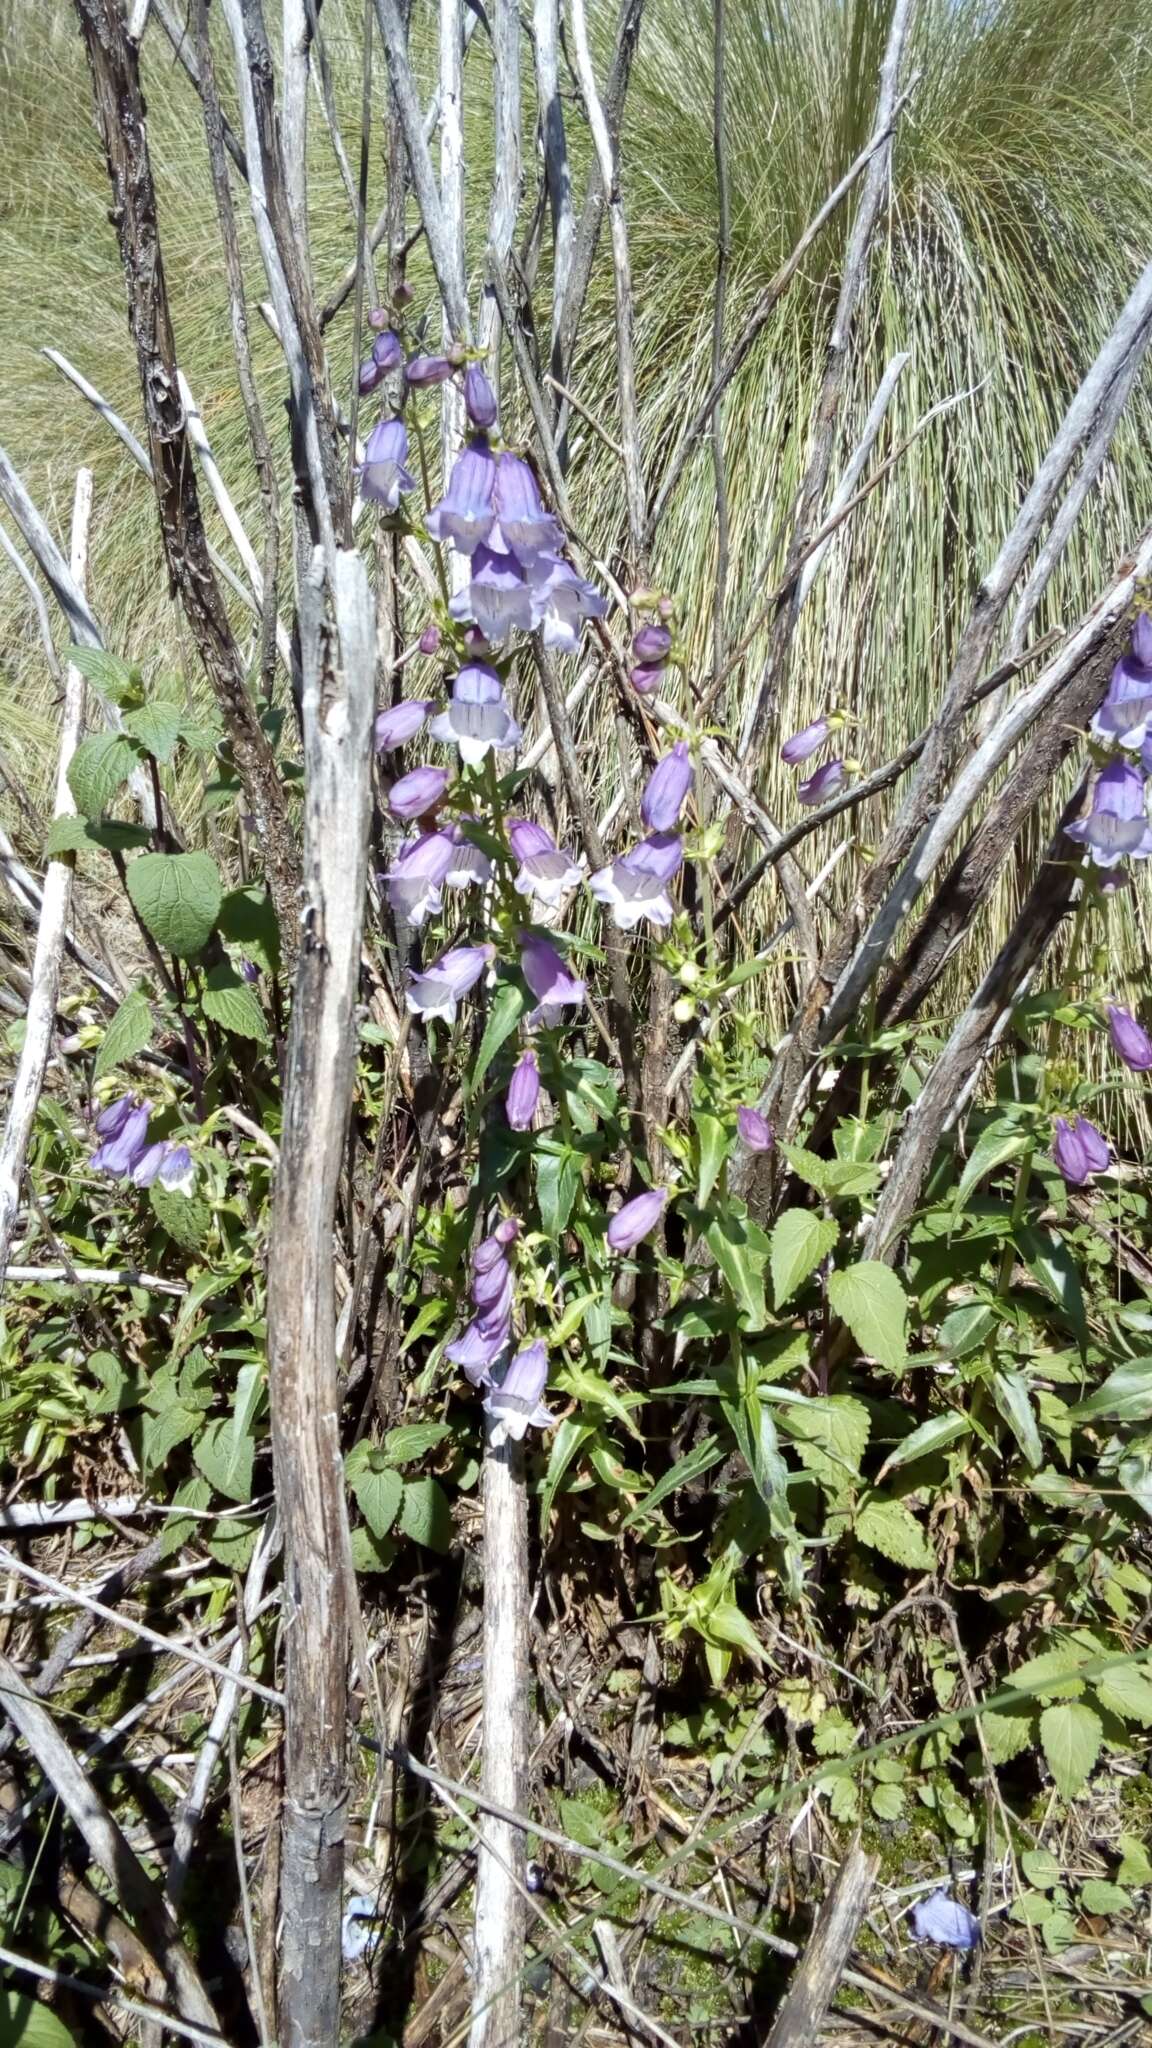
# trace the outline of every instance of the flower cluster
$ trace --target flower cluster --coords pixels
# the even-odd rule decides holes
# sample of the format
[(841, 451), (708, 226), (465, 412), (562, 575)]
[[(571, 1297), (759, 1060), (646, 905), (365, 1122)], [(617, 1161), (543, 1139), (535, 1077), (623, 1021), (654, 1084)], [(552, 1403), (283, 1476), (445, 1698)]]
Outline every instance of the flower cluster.
[(154, 1104), (127, 1093), (98, 1114), (94, 1126), (100, 1142), (90, 1159), (93, 1169), (145, 1189), (157, 1182), (174, 1192), (189, 1194), (194, 1184), (194, 1167), (188, 1146), (161, 1139), (149, 1140), (149, 1122)]

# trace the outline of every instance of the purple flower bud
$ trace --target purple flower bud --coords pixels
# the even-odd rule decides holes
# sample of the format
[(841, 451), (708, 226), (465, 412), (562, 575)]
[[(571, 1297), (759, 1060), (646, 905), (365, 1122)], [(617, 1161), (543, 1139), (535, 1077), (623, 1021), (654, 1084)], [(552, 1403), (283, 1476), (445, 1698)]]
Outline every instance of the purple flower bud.
[(377, 752), (392, 751), (403, 745), (421, 730), (432, 707), (432, 700), (406, 699), (377, 714), (374, 730), (374, 744)]
[(529, 1427), (550, 1427), (555, 1418), (541, 1403), (548, 1372), (546, 1345), (538, 1340), (520, 1350), (510, 1362), (497, 1383), (494, 1377), (482, 1405), (496, 1426), (491, 1436), (494, 1449), (507, 1437), (520, 1442)]
[(129, 1178), (134, 1185), (140, 1188), (148, 1188), (154, 1183), (160, 1170), (167, 1148), (164, 1140), (152, 1142), (139, 1157), (130, 1171)]
[(505, 1100), (505, 1111), (511, 1129), (522, 1132), (530, 1128), (534, 1118), (541, 1090), (540, 1076), (535, 1052), (528, 1050), (522, 1054), (512, 1073)]
[(443, 796), (449, 780), (449, 770), (425, 765), (416, 768), (396, 782), (389, 792), (387, 800), (392, 814), (405, 819), (421, 818), (435, 807)]
[(638, 695), (645, 696), (653, 694), (660, 686), (666, 672), (663, 667), (643, 665), (633, 666), (629, 673), (629, 681)]
[(582, 1005), (585, 1000), (585, 983), (570, 973), (560, 952), (547, 941), (524, 933), (521, 939), (520, 966), (526, 982), (538, 1005), (526, 1020), (530, 1026), (542, 1022), (550, 1028), (560, 1023), (564, 1007)]
[(490, 1318), (507, 1316), (511, 1312), (513, 1284), (511, 1268), (503, 1253), (481, 1271), (474, 1266), (470, 1292), (475, 1306)]
[(1152, 831), (1147, 818), (1144, 773), (1127, 761), (1115, 760), (1102, 770), (1096, 779), (1090, 813), (1065, 828), (1068, 837), (1088, 847), (1095, 865), (1107, 869), (1124, 857), (1145, 859), (1152, 855)]
[(357, 471), (360, 493), (367, 500), (381, 504), (388, 511), (394, 513), (398, 510), (400, 495), (415, 488), (415, 479), (407, 468), (408, 442), (407, 430), (402, 419), (395, 418), (379, 422), (370, 435), (365, 447), (364, 461)]
[(568, 890), (578, 885), (582, 877), (583, 865), (575, 861), (571, 855), (558, 849), (553, 839), (544, 827), (528, 820), (514, 820), (509, 824), (508, 833), (511, 850), (521, 865), (513, 885), (517, 892), (550, 908), (554, 907)]
[(670, 596), (663, 594), (658, 599), (657, 607), (660, 618), (666, 622), (672, 618), (675, 610), (674, 602)]
[(629, 1252), (655, 1228), (661, 1217), (669, 1197), (667, 1189), (657, 1188), (648, 1190), (626, 1202), (609, 1222), (607, 1233), (608, 1246), (615, 1252)]
[(375, 330), (382, 330), (389, 327), (391, 323), (391, 315), (386, 307), (377, 307), (368, 311), (366, 316), (368, 326)]
[(94, 1128), (97, 1134), (104, 1140), (115, 1139), (122, 1131), (128, 1119), (140, 1105), (135, 1094), (128, 1093), (113, 1102), (97, 1115)]
[(647, 623), (636, 631), (632, 641), (632, 651), (638, 662), (646, 665), (663, 663), (670, 651), (672, 644), (672, 634), (668, 627), (662, 624)]
[(481, 430), (487, 430), (495, 424), (498, 410), (496, 400), (489, 379), (479, 364), (472, 363), (467, 369), (464, 380), (464, 401), (468, 417), (473, 426)]
[(495, 949), (490, 943), (475, 947), (452, 948), (423, 973), (412, 976), (406, 997), (408, 1011), (426, 1018), (439, 1017), (449, 1024), (455, 1023), (458, 1001), (473, 987), (495, 955)]
[(1142, 667), (1152, 669), (1152, 618), (1147, 611), (1140, 611), (1133, 624), (1130, 647), (1131, 658)]
[(394, 290), (392, 302), (397, 309), (403, 309), (412, 303), (415, 295), (413, 287), (405, 281), (401, 281)]
[(649, 778), (641, 799), (641, 817), (650, 832), (665, 833), (673, 830), (678, 823), (683, 804), (694, 785), (694, 774), (687, 743), (682, 741), (676, 743), (670, 752), (661, 759)]
[(433, 538), (452, 545), (459, 553), (471, 555), (489, 540), (494, 524), (493, 496), (497, 472), (496, 459), (484, 437), (469, 441), (453, 465), (447, 490), (441, 500), (428, 514), (426, 524)]
[(752, 1106), (745, 1105), (738, 1108), (737, 1123), (740, 1139), (748, 1150), (760, 1153), (767, 1153), (773, 1149), (775, 1141), (773, 1129), (761, 1112)]
[(368, 396), (383, 380), (385, 372), (371, 357), (360, 363), (357, 375), (357, 385), (360, 396)]
[(806, 807), (815, 807), (832, 800), (841, 793), (847, 780), (847, 771), (843, 761), (838, 758), (824, 764), (810, 777), (798, 785), (797, 794), (799, 802)]
[(1118, 1006), (1108, 1006), (1109, 1035), (1114, 1051), (1132, 1071), (1141, 1072), (1152, 1069), (1152, 1040), (1131, 1012)]
[(389, 902), (394, 912), (417, 929), (441, 908), (443, 884), (452, 865), (456, 850), (452, 836), (448, 832), (436, 831), (422, 834), (402, 848), (392, 869), (383, 877)]
[(916, 1902), (910, 1913), (915, 1937), (919, 1941), (932, 1941), (947, 1947), (969, 1951), (980, 1943), (981, 1937), (980, 1923), (965, 1905), (951, 1898), (942, 1887), (927, 1899)]
[(372, 359), (384, 375), (398, 370), (402, 367), (404, 360), (403, 346), (398, 335), (389, 327), (378, 334), (372, 348)]
[(442, 636), (440, 627), (433, 622), (423, 630), (418, 642), (418, 647), (421, 654), (427, 656), (432, 656), (437, 652), (441, 644)]
[(143, 1101), (129, 1110), (120, 1120), (114, 1135), (103, 1142), (92, 1156), (90, 1163), (94, 1170), (107, 1173), (118, 1179), (128, 1177), (138, 1165), (148, 1149), (148, 1124), (152, 1109), (151, 1101)]
[(454, 365), (445, 357), (418, 355), (409, 360), (406, 370), (408, 384), (420, 388), (432, 387), (446, 382), (453, 375)]
[(514, 1217), (509, 1216), (501, 1220), (495, 1227), (493, 1234), (499, 1244), (506, 1247), (517, 1241), (519, 1237), (521, 1227), (519, 1221)]
[(479, 764), (492, 750), (510, 751), (518, 745), (522, 735), (520, 726), (513, 716), (504, 695), (502, 680), (497, 672), (484, 663), (473, 663), (462, 669), (455, 680), (447, 709), (434, 720), (430, 729), (432, 736), (444, 744), (457, 746), (463, 761), (470, 765)]
[(243, 980), (250, 985), (260, 981), (260, 969), (253, 961), (242, 958), (239, 962), (239, 970)]
[(671, 924), (675, 911), (668, 886), (682, 864), (683, 855), (679, 837), (673, 833), (657, 833), (650, 836), (590, 878), (589, 886), (594, 896), (611, 910), (613, 920), (619, 930), (633, 930), (643, 916), (654, 926), (663, 930)]
[(822, 716), (786, 740), (780, 750), (780, 758), (786, 765), (795, 766), (806, 760), (822, 746), (827, 739), (831, 729), (828, 718)]
[(1070, 1186), (1082, 1186), (1092, 1174), (1107, 1170), (1111, 1155), (1105, 1139), (1093, 1125), (1080, 1115), (1071, 1122), (1059, 1116), (1055, 1119), (1052, 1155), (1061, 1174)]

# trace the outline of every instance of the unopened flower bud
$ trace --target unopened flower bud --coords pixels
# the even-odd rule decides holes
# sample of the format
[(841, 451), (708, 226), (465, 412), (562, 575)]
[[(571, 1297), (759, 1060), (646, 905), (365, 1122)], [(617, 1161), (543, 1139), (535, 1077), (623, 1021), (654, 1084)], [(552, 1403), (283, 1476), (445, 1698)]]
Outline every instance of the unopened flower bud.
[(442, 636), (440, 627), (434, 622), (425, 628), (419, 638), (418, 645), (420, 653), (426, 656), (433, 656), (440, 647)]
[(696, 1015), (696, 1004), (690, 996), (683, 996), (674, 1001), (672, 1013), (675, 1021), (681, 1024), (686, 1024), (692, 1021)]
[(677, 977), (684, 988), (691, 988), (698, 985), (700, 978), (700, 970), (696, 962), (691, 960), (684, 960), (677, 971)]

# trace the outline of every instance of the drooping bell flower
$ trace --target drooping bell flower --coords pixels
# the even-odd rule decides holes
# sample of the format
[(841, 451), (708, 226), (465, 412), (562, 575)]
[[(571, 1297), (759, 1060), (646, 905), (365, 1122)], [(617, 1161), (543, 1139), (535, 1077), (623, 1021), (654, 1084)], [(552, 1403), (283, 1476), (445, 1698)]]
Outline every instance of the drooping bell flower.
[(1140, 769), (1122, 760), (1115, 760), (1102, 770), (1096, 780), (1090, 813), (1066, 827), (1067, 836), (1087, 847), (1096, 866), (1110, 868), (1123, 858), (1145, 859), (1152, 855), (1152, 831), (1146, 814), (1145, 778)]
[(1091, 720), (1090, 731), (1099, 740), (1117, 742), (1135, 752), (1143, 747), (1152, 719), (1152, 620), (1146, 612), (1140, 612), (1133, 626), (1129, 652), (1119, 660), (1113, 669), (1106, 698)]
[(823, 745), (829, 736), (831, 728), (828, 718), (821, 716), (785, 741), (780, 750), (780, 758), (786, 765), (795, 766), (805, 761)]
[(660, 760), (649, 778), (641, 798), (641, 816), (649, 832), (664, 833), (672, 831), (678, 823), (684, 802), (693, 788), (694, 774), (687, 743), (680, 741)]
[(426, 1019), (439, 1018), (451, 1025), (455, 1021), (458, 1003), (480, 978), (495, 955), (495, 949), (491, 944), (452, 948), (424, 972), (412, 976), (406, 995), (407, 1010)]
[(392, 868), (383, 878), (388, 900), (394, 912), (412, 927), (419, 929), (430, 915), (436, 914), (442, 906), (442, 891), (456, 851), (452, 835), (444, 830), (422, 834), (402, 847)]
[(194, 1170), (190, 1151), (186, 1145), (161, 1140), (149, 1145), (132, 1169), (129, 1177), (134, 1185), (140, 1188), (150, 1188), (157, 1180), (170, 1191), (191, 1194), (194, 1184)]
[(474, 1250), (471, 1262), (470, 1297), (478, 1312), (459, 1338), (445, 1348), (449, 1358), (460, 1366), (473, 1385), (487, 1384), (492, 1368), (510, 1341), (512, 1304), (514, 1287), (508, 1251), (520, 1232), (515, 1218), (504, 1218)]
[(552, 555), (563, 545), (563, 532), (557, 520), (545, 510), (534, 474), (528, 464), (510, 452), (506, 451), (498, 457), (493, 502), (496, 515), (496, 523), (489, 543), (496, 553), (513, 555), (524, 567), (531, 568), (543, 554)]
[(384, 375), (398, 370), (402, 367), (404, 360), (403, 346), (398, 335), (390, 328), (386, 328), (377, 334), (371, 352), (372, 360)]
[(607, 1242), (611, 1250), (621, 1253), (630, 1251), (656, 1228), (669, 1197), (668, 1189), (656, 1188), (644, 1192), (625, 1203), (609, 1222), (607, 1233)]
[(455, 365), (445, 357), (419, 354), (410, 359), (405, 372), (407, 383), (418, 388), (425, 388), (443, 384), (453, 375)]
[(473, 363), (466, 370), (464, 380), (464, 401), (467, 414), (472, 425), (483, 432), (495, 425), (498, 413), (497, 403), (490, 381), (480, 365)]
[(683, 855), (679, 837), (673, 833), (657, 833), (650, 836), (590, 878), (589, 886), (594, 896), (608, 907), (618, 930), (632, 930), (644, 916), (657, 928), (664, 929), (671, 924), (675, 911), (668, 887), (682, 864)]
[(583, 862), (578, 862), (568, 853), (559, 849), (549, 832), (542, 826), (527, 820), (514, 820), (509, 824), (508, 837), (512, 852), (521, 865), (512, 885), (517, 892), (549, 908), (554, 908), (568, 890), (578, 885), (583, 875)]
[(482, 436), (468, 442), (453, 464), (447, 491), (442, 499), (427, 515), (426, 528), (435, 539), (450, 544), (461, 554), (472, 555), (482, 543), (487, 543), (494, 524), (493, 495), (497, 464), (486, 440)]
[(247, 983), (254, 984), (260, 980), (260, 968), (251, 960), (241, 958), (237, 963), (243, 980)]
[(762, 1113), (753, 1106), (741, 1105), (737, 1113), (737, 1125), (740, 1139), (748, 1150), (759, 1153), (768, 1153), (773, 1149), (775, 1141), (773, 1129)]
[(662, 624), (646, 623), (633, 635), (632, 650), (637, 662), (645, 665), (662, 664), (671, 650), (672, 634), (668, 627)]
[(521, 1441), (529, 1427), (547, 1428), (553, 1424), (555, 1417), (540, 1401), (548, 1379), (547, 1346), (541, 1341), (536, 1341), (521, 1349), (508, 1364), (498, 1381), (494, 1374), (482, 1404), (494, 1424), (491, 1438), (492, 1448), (498, 1448), (505, 1439)]
[[(116, 1104), (103, 1116), (112, 1118), (113, 1126), (108, 1136), (100, 1130), (101, 1119), (97, 1119), (97, 1131), (103, 1141), (91, 1157), (90, 1163), (93, 1169), (119, 1179), (128, 1178), (138, 1166), (148, 1150), (148, 1125), (153, 1106), (150, 1101), (137, 1102), (136, 1098), (129, 1097)], [(126, 1111), (122, 1108), (125, 1101), (130, 1105)]]
[(407, 430), (401, 418), (381, 420), (373, 429), (365, 446), (364, 459), (357, 472), (359, 487), (363, 499), (378, 503), (391, 513), (397, 512), (401, 494), (415, 489), (415, 479), (407, 468), (408, 442)]
[(981, 1940), (980, 1923), (965, 1905), (949, 1896), (942, 1887), (926, 1899), (916, 1902), (911, 1911), (912, 1925), (916, 1941), (933, 1941), (943, 1946), (959, 1950), (972, 1950)]
[(527, 1049), (521, 1056), (513, 1070), (505, 1099), (505, 1112), (508, 1123), (513, 1130), (521, 1132), (530, 1128), (537, 1109), (541, 1088), (539, 1069), (535, 1053)]
[(393, 751), (415, 736), (422, 728), (432, 708), (432, 700), (405, 699), (378, 714), (374, 728), (374, 745), (377, 752)]
[(447, 769), (422, 764), (398, 780), (389, 791), (387, 799), (389, 808), (395, 816), (409, 820), (423, 817), (437, 805), (443, 797), (450, 778)]
[(838, 758), (824, 764), (797, 787), (798, 801), (806, 807), (814, 807), (832, 800), (841, 793), (847, 780), (847, 770), (844, 761)]
[(458, 1338), (446, 1346), (446, 1356), (462, 1370), (473, 1386), (486, 1384), (493, 1367), (510, 1341), (510, 1319), (488, 1318), (481, 1315), (473, 1319)]
[(546, 940), (522, 933), (520, 956), (521, 972), (538, 1005), (525, 1020), (530, 1027), (542, 1022), (548, 1028), (553, 1028), (561, 1021), (564, 1008), (582, 1006), (585, 1000), (585, 982), (570, 973), (560, 952)]
[(1124, 1008), (1110, 1005), (1108, 1011), (1109, 1037), (1114, 1050), (1132, 1071), (1141, 1072), (1152, 1069), (1152, 1039), (1131, 1012)]
[(473, 579), (450, 600), (449, 609), (452, 618), (477, 625), (489, 644), (500, 646), (512, 630), (529, 632), (536, 622), (533, 594), (523, 567), (511, 556), (494, 553), (487, 545), (479, 544), (473, 553)]
[(432, 723), (430, 730), (432, 736), (443, 743), (458, 747), (463, 762), (476, 766), (491, 752), (512, 750), (520, 743), (522, 732), (507, 703), (502, 680), (497, 672), (484, 663), (472, 663), (461, 669), (455, 680), (448, 706)]
[(417, 644), (420, 653), (425, 656), (432, 656), (439, 650), (442, 637), (440, 626), (434, 622), (427, 626), (421, 634)]
[(1055, 1118), (1052, 1156), (1068, 1186), (1081, 1186), (1094, 1174), (1105, 1171), (1110, 1163), (1110, 1148), (1100, 1132), (1081, 1115), (1070, 1121), (1061, 1117)]
[(660, 686), (666, 673), (662, 666), (636, 665), (629, 670), (629, 681), (638, 696), (647, 696), (653, 694)]
[(544, 645), (561, 653), (572, 654), (578, 652), (582, 628), (587, 619), (603, 616), (607, 609), (606, 601), (590, 582), (581, 577), (568, 563), (541, 555), (529, 571), (536, 622), (542, 625)]
[(133, 1093), (128, 1093), (111, 1103), (97, 1115), (94, 1126), (97, 1136), (106, 1141), (115, 1139), (121, 1134), (129, 1118), (139, 1107), (139, 1099)]
[(464, 828), (467, 823), (476, 823), (476, 819), (465, 819), (455, 823), (448, 828), (454, 847), (452, 863), (445, 877), (446, 884), (454, 889), (486, 884), (491, 878), (493, 870), (491, 860), (481, 847), (468, 838)]
[(360, 397), (368, 396), (384, 379), (385, 371), (370, 357), (359, 365), (357, 376), (357, 386)]

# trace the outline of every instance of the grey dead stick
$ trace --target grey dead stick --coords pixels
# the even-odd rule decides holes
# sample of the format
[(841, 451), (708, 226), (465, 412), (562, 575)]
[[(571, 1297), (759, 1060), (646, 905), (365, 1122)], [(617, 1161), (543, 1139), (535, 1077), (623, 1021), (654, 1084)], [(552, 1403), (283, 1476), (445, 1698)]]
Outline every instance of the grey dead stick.
[(852, 1845), (838, 1871), (765, 2044), (765, 2048), (808, 2048), (817, 2038), (849, 1957), (878, 1869), (879, 1859), (865, 1854), (857, 1841)]
[(269, 1366), (276, 1490), (284, 1537), (285, 1736), (278, 2003), (282, 2048), (327, 2048), (339, 2037), (342, 1885), (347, 1778), (345, 1744), (348, 1623), (345, 1571), (346, 1528), (338, 1418), (336, 1331), (332, 1239), (351, 1093), (370, 807), (371, 726), (374, 706), (375, 606), (361, 558), (337, 549), (331, 583), (325, 578), (323, 550), (316, 550), (300, 593), (305, 771), (305, 918), (288, 1043), (283, 1132), (269, 1252)]
[(111, 1883), (114, 1896), (125, 1909), (180, 2015), (199, 2025), (218, 2030), (219, 2022), (192, 1959), (178, 1937), (175, 1923), (156, 1888), (52, 1720), (7, 1658), (0, 1654), (0, 1694), (5, 1711), (86, 1842), (91, 1855)]
[[(23, 1044), (11, 1091), (9, 1116), (0, 1145), (0, 1286), (2, 1290), (19, 1204), (20, 1189), (38, 1102), (43, 1087), (53, 1035), (61, 966), (71, 898), (75, 854), (63, 854), (50, 860), (44, 881)], [(70, 663), (66, 669), (55, 804), (56, 818), (76, 814), (66, 773), (81, 736), (85, 694), (84, 676)], [(92, 498), (92, 472), (81, 468), (76, 479), (71, 535), (71, 572), (82, 592), (85, 583)]]

